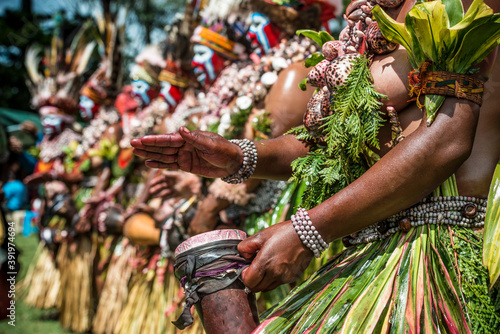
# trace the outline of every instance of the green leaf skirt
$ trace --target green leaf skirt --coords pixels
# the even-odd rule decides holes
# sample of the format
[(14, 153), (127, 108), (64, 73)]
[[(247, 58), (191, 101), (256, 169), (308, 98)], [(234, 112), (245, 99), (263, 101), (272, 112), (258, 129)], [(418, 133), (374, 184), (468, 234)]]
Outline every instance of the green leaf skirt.
[(339, 253), (302, 284), (295, 288), (284, 300), (262, 315), (262, 323), (253, 333), (421, 333), (498, 333), (500, 328), (500, 297), (497, 289), (488, 291), (488, 276), (486, 268), (481, 265), (482, 245), (482, 234), (475, 232), (469, 228), (445, 225), (425, 225), (412, 228), (408, 233), (399, 232), (384, 240), (356, 246)]

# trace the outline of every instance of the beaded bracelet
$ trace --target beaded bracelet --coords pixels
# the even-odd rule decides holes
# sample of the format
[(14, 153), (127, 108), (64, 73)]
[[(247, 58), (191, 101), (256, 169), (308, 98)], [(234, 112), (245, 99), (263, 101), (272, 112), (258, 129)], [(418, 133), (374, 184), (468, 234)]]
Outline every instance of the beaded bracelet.
[(235, 139), (229, 141), (236, 144), (242, 149), (243, 155), (243, 163), (240, 169), (232, 175), (226, 177), (220, 178), (225, 182), (232, 184), (236, 184), (241, 183), (248, 179), (253, 173), (256, 167), (257, 163), (257, 151), (254, 143), (247, 139)]
[(306, 210), (302, 208), (298, 208), (296, 214), (291, 216), (291, 220), (293, 225), (303, 244), (311, 250), (316, 258), (320, 257), (322, 252), (326, 250), (330, 246), (323, 239), (312, 223)]

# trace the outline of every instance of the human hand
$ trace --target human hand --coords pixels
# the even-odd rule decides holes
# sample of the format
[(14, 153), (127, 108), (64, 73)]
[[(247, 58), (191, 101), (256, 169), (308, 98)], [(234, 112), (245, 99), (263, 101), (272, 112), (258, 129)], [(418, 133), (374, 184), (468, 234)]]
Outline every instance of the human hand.
[(199, 131), (189, 131), (187, 128), (181, 127), (178, 133), (163, 135), (152, 135), (137, 139), (131, 140), (131, 144), (134, 148), (134, 154), (147, 159), (145, 165), (151, 168), (167, 168), (173, 170), (181, 170), (203, 176), (212, 178), (229, 176), (233, 174), (241, 167), (243, 160), (243, 155), (239, 146), (230, 142), (219, 135), (211, 132)]
[(17, 153), (22, 153), (23, 149), (23, 145), (21, 141), (17, 138), (14, 136), (10, 136), (9, 139), (9, 148), (12, 152)]
[(85, 233), (91, 230), (91, 212), (89, 212), (94, 210), (90, 210), (88, 211), (83, 212), (81, 216), (79, 216), (78, 220), (75, 225), (74, 228), (76, 232), (81, 233)]
[(244, 258), (250, 258), (255, 256), (250, 266), (242, 271), (242, 278), (245, 285), (254, 292), (271, 290), (282, 284), (296, 281), (308, 266), (313, 257), (313, 253), (303, 245), (290, 221), (286, 221), (267, 228), (244, 240), (238, 245), (238, 249)]
[(52, 174), (44, 172), (39, 172), (37, 173), (31, 174), (24, 178), (23, 182), (28, 186), (34, 186), (47, 182), (54, 180), (54, 178)]
[(189, 224), (188, 231), (188, 235), (192, 236), (214, 230), (216, 226), (219, 221), (219, 217), (218, 213), (206, 213), (201, 210), (197, 210), (195, 215)]
[(180, 196), (187, 198), (197, 194), (201, 191), (201, 181), (198, 176), (181, 171), (168, 171), (162, 170), (151, 180), (150, 185), (149, 193), (154, 197), (166, 199), (171, 197)]
[(38, 132), (38, 128), (34, 122), (27, 120), (29, 121), (25, 121), (20, 124), (20, 130), (25, 132), (30, 133), (35, 136)]

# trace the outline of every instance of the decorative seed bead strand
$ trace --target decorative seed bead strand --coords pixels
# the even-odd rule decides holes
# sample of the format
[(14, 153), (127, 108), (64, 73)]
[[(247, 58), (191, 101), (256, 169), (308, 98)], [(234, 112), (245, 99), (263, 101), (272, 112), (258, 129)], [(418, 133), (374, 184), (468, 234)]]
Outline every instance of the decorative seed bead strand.
[(437, 197), (424, 198), (421, 202), (414, 206), (360, 231), (344, 238), (343, 241), (346, 247), (359, 244), (367, 243), (387, 238), (391, 235), (399, 231), (409, 231), (412, 227), (421, 226), (427, 224), (444, 224), (472, 228), (479, 228), (484, 226), (484, 221), (486, 213), (487, 200), (472, 197), (460, 196)]
[(296, 214), (291, 216), (291, 220), (294, 227), (302, 243), (312, 251), (315, 257), (319, 258), (322, 252), (326, 250), (330, 246), (323, 239), (312, 223), (306, 210), (302, 208), (298, 208)]
[(222, 178), (221, 177), (222, 181), (232, 184), (236, 184), (241, 183), (248, 179), (252, 175), (255, 170), (257, 163), (257, 151), (254, 143), (247, 139), (235, 139), (229, 141), (236, 144), (242, 149), (243, 155), (243, 163), (241, 167), (237, 172), (232, 175)]

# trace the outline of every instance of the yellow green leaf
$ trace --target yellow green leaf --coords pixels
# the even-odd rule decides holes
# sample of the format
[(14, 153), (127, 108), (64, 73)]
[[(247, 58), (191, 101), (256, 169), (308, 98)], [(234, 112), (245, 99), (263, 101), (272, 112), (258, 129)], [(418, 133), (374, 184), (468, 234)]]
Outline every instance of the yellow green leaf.
[(484, 59), (499, 43), (500, 33), (500, 21), (498, 22), (489, 22), (470, 29), (463, 38), (455, 55), (448, 63), (451, 68), (447, 69), (460, 73), (463, 73), (470, 68)]
[(407, 26), (411, 26), (417, 40), (412, 42), (418, 42), (427, 58), (435, 62), (439, 62), (446, 53), (440, 34), (441, 30), (449, 28), (449, 22), (445, 7), (440, 1), (434, 1), (429, 3), (417, 4), (408, 13), (405, 21)]
[(444, 5), (448, 15), (450, 23), (451, 26), (455, 25), (463, 19), (464, 13), (463, 5), (461, 0), (441, 0)]
[(385, 38), (392, 42), (400, 44), (407, 50), (411, 50), (411, 38), (406, 29), (403, 23), (400, 23), (391, 18), (381, 7), (377, 5), (372, 10), (373, 16), (378, 23)]
[(489, 270), (490, 282), (490, 290), (499, 278), (500, 274), (500, 161), (499, 161), (495, 170), (488, 197), (487, 212), (486, 212), (484, 233), (483, 238), (483, 265)]
[(489, 16), (494, 13), (492, 9), (484, 3), (484, 0), (475, 0), (471, 5), (462, 20), (456, 24), (452, 26), (452, 30), (459, 30), (467, 28), (472, 22), (483, 17)]

